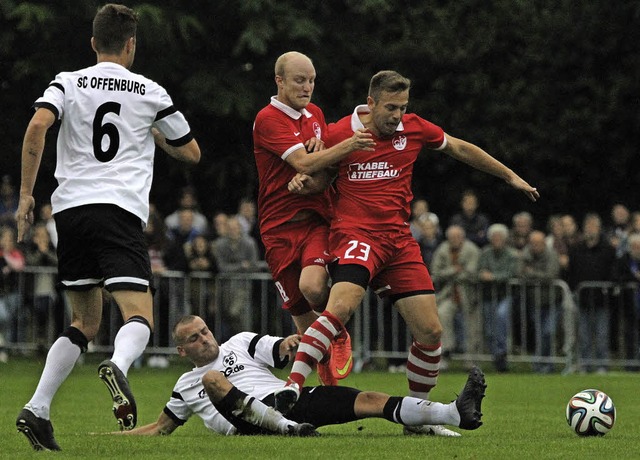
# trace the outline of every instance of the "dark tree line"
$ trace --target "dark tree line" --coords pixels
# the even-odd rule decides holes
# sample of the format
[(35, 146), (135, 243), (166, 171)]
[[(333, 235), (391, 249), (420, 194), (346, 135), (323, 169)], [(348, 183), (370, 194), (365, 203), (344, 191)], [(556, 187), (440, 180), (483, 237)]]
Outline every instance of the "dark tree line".
[[(507, 222), (515, 211), (530, 210), (542, 226), (549, 213), (568, 211), (579, 216), (592, 209), (605, 215), (613, 202), (620, 201), (640, 211), (640, 162), (637, 158), (640, 124), (640, 3), (628, 0), (576, 2), (568, 0), (421, 1), (361, 0), (330, 0), (319, 2), (297, 2), (286, 0), (239, 0), (232, 2), (162, 0), (127, 3), (141, 13), (135, 69), (164, 85), (190, 121), (203, 150), (203, 162), (190, 170), (159, 154), (152, 198), (165, 213), (175, 207), (178, 187), (190, 183), (197, 188), (203, 208), (209, 214), (218, 208), (232, 213), (239, 198), (256, 194), (256, 181), (252, 153), (251, 131), (254, 115), (275, 92), (272, 67), (278, 54), (294, 49), (308, 54), (314, 61), (318, 75), (314, 101), (322, 106), (329, 120), (336, 120), (364, 101), (370, 76), (378, 70), (392, 68), (413, 79), (410, 109), (440, 125), (451, 135), (472, 141), (511, 166), (541, 191), (542, 200), (534, 205), (495, 179), (433, 152), (424, 152), (415, 169), (414, 193), (429, 199), (435, 212), (446, 218), (456, 210), (461, 190), (472, 187), (478, 191), (484, 208), (494, 220)], [(21, 140), (30, 115), (30, 106), (58, 72), (92, 65), (96, 59), (90, 47), (91, 20), (101, 1), (23, 2), (0, 0), (0, 131), (5, 141), (0, 170), (18, 179)], [(51, 133), (36, 192), (38, 200), (46, 201), (54, 187), (55, 135)]]

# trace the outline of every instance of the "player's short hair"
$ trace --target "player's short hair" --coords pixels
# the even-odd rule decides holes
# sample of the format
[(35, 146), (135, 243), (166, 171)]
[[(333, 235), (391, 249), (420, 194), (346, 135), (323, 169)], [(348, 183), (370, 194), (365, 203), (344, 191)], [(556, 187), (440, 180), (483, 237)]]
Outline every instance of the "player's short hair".
[(181, 345), (183, 341), (182, 338), (177, 335), (177, 331), (180, 326), (188, 324), (196, 320), (199, 317), (195, 315), (185, 315), (176, 322), (173, 328), (172, 333), (172, 337), (176, 345)]
[(110, 54), (119, 54), (129, 39), (136, 36), (138, 17), (136, 12), (126, 6), (117, 4), (106, 4), (98, 10), (93, 22), (93, 36), (96, 50), (101, 53)]
[(396, 93), (405, 91), (410, 89), (411, 85), (411, 81), (397, 72), (389, 70), (378, 71), (371, 79), (368, 94), (374, 101), (378, 101), (381, 93), (383, 92)]

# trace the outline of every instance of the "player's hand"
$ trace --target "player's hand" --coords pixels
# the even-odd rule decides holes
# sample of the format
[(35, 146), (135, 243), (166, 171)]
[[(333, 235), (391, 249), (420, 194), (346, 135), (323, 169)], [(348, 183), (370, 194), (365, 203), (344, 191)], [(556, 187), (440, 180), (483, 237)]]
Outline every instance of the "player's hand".
[(26, 234), (34, 221), (34, 215), (35, 201), (33, 197), (29, 195), (20, 195), (19, 205), (15, 216), (18, 230), (17, 237), (17, 243), (23, 242)]
[(309, 175), (301, 173), (297, 173), (289, 182), (287, 187), (289, 192), (293, 193), (302, 194), (306, 181), (311, 180), (311, 178)]
[(521, 178), (516, 175), (513, 177), (506, 181), (513, 187), (517, 189), (522, 191), (530, 200), (534, 202), (541, 197), (536, 188), (533, 187)]
[(295, 355), (302, 336), (297, 334), (293, 334), (285, 338), (284, 339), (280, 346), (280, 357), (289, 356), (290, 361), (293, 361), (295, 359)]
[(373, 139), (371, 132), (366, 129), (359, 129), (355, 131), (351, 139), (353, 150), (374, 151), (376, 143)]
[(312, 137), (305, 142), (304, 145), (307, 152), (310, 153), (319, 151), (324, 150), (325, 146), (324, 142), (320, 139), (316, 137)]

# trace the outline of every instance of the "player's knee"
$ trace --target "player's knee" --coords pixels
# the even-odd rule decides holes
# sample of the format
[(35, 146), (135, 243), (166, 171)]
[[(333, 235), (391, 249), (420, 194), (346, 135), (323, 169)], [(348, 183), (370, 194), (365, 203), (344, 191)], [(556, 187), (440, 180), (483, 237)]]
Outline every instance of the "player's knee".
[(299, 288), (303, 295), (310, 305), (315, 306), (320, 306), (325, 304), (327, 300), (328, 296), (328, 289), (326, 285), (321, 283), (315, 282), (302, 282), (301, 280)]
[(415, 334), (415, 340), (420, 343), (429, 345), (430, 344), (435, 344), (440, 342), (443, 330), (441, 323), (438, 321), (427, 325)]

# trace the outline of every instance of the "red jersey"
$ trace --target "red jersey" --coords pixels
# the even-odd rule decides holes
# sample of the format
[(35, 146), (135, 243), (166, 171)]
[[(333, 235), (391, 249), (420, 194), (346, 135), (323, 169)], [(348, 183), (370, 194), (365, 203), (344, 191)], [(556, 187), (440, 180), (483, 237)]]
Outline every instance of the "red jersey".
[[(439, 150), (446, 146), (446, 138), (441, 128), (414, 114), (405, 114), (394, 135), (389, 138), (379, 138), (373, 135), (376, 144), (375, 151), (355, 151), (340, 162), (338, 176), (336, 180), (337, 196), (333, 204), (334, 219), (331, 227), (353, 226), (374, 230), (380, 230), (381, 226), (398, 225), (407, 225), (410, 215), (410, 203), (413, 197), (411, 186), (413, 167), (418, 155), (423, 147)], [(367, 105), (357, 106), (352, 115), (344, 117), (336, 123), (330, 125), (326, 145), (330, 147), (352, 136), (357, 129), (364, 128), (357, 114), (369, 111)]]
[(288, 155), (300, 148), (304, 148), (304, 142), (314, 136), (324, 140), (327, 128), (323, 112), (314, 103), (309, 103), (305, 109), (298, 111), (278, 101), (274, 96), (269, 104), (257, 114), (253, 129), (254, 153), (259, 179), (258, 212), (261, 234), (288, 221), (303, 209), (315, 211), (326, 220), (330, 220), (330, 204), (328, 193), (304, 196), (288, 192), (287, 184), (296, 175), (296, 170), (285, 161)]

